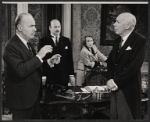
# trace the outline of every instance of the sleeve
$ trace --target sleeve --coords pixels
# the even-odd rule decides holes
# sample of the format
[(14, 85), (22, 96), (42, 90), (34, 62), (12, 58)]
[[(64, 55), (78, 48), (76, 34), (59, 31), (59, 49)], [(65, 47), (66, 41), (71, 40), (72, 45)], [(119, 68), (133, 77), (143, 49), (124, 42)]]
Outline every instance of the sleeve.
[(122, 87), (125, 83), (127, 83), (132, 76), (132, 75), (137, 74), (140, 72), (140, 69), (144, 60), (145, 53), (146, 49), (146, 40), (141, 40), (140, 43), (137, 44), (135, 51), (131, 60), (128, 66), (126, 67), (124, 71), (120, 72), (115, 76), (114, 75), (114, 80), (118, 87)]
[(32, 73), (39, 68), (40, 68), (41, 64), (42, 64), (40, 60), (39, 60), (37, 56), (36, 56), (31, 59), (27, 61), (23, 60), (22, 56), (21, 51), (16, 48), (15, 46), (11, 45), (7, 45), (4, 52), (3, 58), (6, 64), (7, 65), (15, 71), (18, 76), (22, 78), (26, 77), (27, 76)]
[[(47, 62), (47, 56), (46, 56), (42, 59), (43, 61), (42, 66), (41, 71), (42, 69), (42, 76), (48, 75), (47, 74), (50, 69), (51, 71), (51, 69)], [(39, 52), (41, 48), (45, 46), (45, 42), (46, 38), (41, 38), (43, 39), (39, 40), (38, 46), (38, 50)]]
[(87, 55), (89, 55), (86, 51), (82, 50), (81, 49), (80, 57), (84, 64), (84, 65), (88, 66), (92, 68), (94, 66), (95, 62), (94, 61), (90, 61), (89, 56)]
[(113, 75), (114, 71), (112, 58), (113, 50), (112, 50), (109, 55), (107, 61), (107, 67), (108, 69), (107, 74), (106, 77), (107, 75), (107, 80), (112, 79), (113, 79)]
[(108, 58), (97, 49), (97, 55), (99, 60), (103, 62), (105, 62), (107, 59)]
[(107, 60), (107, 57), (103, 54), (102, 54), (98, 48), (97, 49), (96, 45), (93, 45), (93, 49), (95, 53), (96, 56), (97, 54), (98, 61), (102, 61), (103, 62)]
[(114, 42), (111, 52), (110, 52), (108, 57), (106, 61), (105, 61), (107, 64), (107, 69), (108, 69), (106, 74), (107, 80), (114, 79), (114, 62), (113, 62), (115, 51), (117, 47), (118, 43), (118, 40), (114, 40)]

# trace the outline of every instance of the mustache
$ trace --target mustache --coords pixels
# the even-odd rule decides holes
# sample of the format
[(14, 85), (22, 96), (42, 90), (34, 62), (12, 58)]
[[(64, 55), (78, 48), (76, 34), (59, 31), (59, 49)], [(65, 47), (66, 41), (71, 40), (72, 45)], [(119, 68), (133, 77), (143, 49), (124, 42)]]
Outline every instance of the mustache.
[(57, 32), (61, 32), (58, 30), (54, 31)]

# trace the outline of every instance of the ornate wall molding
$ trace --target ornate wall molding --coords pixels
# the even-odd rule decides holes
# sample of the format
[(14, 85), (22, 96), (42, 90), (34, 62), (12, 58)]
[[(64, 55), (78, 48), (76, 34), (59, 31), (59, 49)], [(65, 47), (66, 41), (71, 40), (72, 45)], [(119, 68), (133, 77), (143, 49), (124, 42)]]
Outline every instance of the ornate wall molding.
[(62, 6), (62, 23), (61, 23), (63, 28), (62, 29), (62, 35), (64, 35), (66, 37), (71, 38), (71, 4), (65, 4), (63, 5)]
[(81, 7), (81, 14), (82, 12), (81, 19), (81, 38), (83, 43), (84, 39), (84, 36), (89, 35), (93, 36), (94, 40), (96, 43), (97, 47), (99, 47), (100, 43), (100, 36), (101, 20), (101, 4), (96, 4), (90, 5), (92, 4), (88, 5), (90, 4), (82, 4)]

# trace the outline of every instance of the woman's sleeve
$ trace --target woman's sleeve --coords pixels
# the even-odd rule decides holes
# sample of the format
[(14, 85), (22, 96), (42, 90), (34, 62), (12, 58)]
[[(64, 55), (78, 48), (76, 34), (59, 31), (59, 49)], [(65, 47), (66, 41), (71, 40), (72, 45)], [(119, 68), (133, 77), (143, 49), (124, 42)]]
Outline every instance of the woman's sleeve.
[(82, 61), (83, 61), (84, 65), (88, 66), (92, 68), (94, 66), (95, 62), (94, 61), (90, 61), (88, 54), (87, 52), (86, 54), (86, 51), (81, 50), (80, 56)]
[(98, 57), (98, 61), (99, 60), (103, 62), (107, 60), (107, 57), (103, 54), (100, 52), (96, 46), (94, 46), (95, 49)]

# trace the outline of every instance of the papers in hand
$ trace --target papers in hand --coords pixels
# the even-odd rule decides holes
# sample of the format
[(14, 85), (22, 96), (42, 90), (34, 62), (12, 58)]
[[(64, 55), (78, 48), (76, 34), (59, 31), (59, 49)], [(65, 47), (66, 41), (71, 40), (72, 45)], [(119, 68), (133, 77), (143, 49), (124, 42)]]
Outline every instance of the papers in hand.
[(93, 92), (95, 90), (102, 92), (108, 91), (107, 90), (107, 86), (86, 86), (85, 89), (89, 92)]

